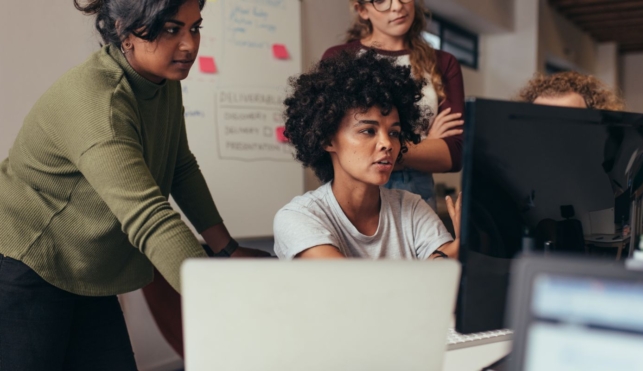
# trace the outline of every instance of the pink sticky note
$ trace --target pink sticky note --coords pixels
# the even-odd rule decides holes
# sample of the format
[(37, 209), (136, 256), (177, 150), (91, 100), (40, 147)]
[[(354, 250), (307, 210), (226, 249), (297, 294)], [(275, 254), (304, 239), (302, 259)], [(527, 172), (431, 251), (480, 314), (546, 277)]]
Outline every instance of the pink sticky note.
[(290, 57), (287, 49), (285, 45), (281, 44), (273, 44), (273, 54), (275, 58), (280, 59), (289, 59)]
[(213, 57), (209, 57), (201, 56), (203, 57), (199, 57), (199, 67), (201, 72), (206, 73), (213, 74), (217, 72), (217, 68)]
[(277, 141), (283, 143), (287, 143), (289, 139), (284, 136), (285, 126), (280, 126), (276, 128), (276, 133)]

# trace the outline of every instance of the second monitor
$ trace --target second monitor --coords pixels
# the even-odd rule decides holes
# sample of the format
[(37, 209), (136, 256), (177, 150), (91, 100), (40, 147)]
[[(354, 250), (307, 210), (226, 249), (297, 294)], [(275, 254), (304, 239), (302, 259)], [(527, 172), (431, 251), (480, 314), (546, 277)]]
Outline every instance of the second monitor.
[[(544, 251), (587, 254), (592, 246), (624, 246), (634, 242), (622, 237), (622, 229), (628, 222), (633, 194), (640, 186), (640, 165), (643, 152), (643, 115), (629, 113), (545, 106), (526, 103), (471, 99), (466, 104), (463, 181), (463, 206), (460, 260), (463, 268), (458, 302), (456, 330), (462, 334), (503, 328), (510, 262), (520, 252), (540, 254)], [(597, 248), (598, 252), (610, 251)]]

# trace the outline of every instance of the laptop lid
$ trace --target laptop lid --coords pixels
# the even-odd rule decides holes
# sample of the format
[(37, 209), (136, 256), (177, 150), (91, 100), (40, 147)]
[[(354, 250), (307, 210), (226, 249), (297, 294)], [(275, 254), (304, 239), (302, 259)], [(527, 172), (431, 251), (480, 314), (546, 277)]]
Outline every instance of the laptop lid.
[(514, 327), (514, 342), (509, 364), (511, 370), (545, 371), (566, 370), (616, 370), (623, 371), (643, 369), (640, 352), (643, 347), (643, 272), (626, 270), (622, 263), (605, 264), (607, 262), (575, 258), (542, 258), (531, 257), (518, 259), (512, 267), (512, 280), (509, 309), (511, 321), (510, 326)]
[(452, 260), (430, 261), (303, 260), (299, 261), (195, 259), (186, 261), (182, 267), (182, 299), (186, 369), (190, 371), (205, 370), (227, 371), (232, 370), (319, 371), (336, 370), (441, 370), (449, 321), (453, 312), (460, 270), (458, 262)]

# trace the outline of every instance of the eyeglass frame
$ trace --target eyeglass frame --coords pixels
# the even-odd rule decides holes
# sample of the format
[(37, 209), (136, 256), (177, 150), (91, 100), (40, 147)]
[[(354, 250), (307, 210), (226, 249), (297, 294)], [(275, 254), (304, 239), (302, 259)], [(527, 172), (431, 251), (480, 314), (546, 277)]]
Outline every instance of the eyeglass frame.
[[(357, 0), (358, 4), (365, 5), (366, 3), (370, 3), (372, 4), (374, 9), (379, 12), (386, 12), (390, 10), (392, 6), (394, 0), (388, 0), (389, 2), (389, 6), (388, 8), (384, 10), (380, 10), (376, 7), (374, 2), (377, 0)], [(412, 2), (415, 0), (399, 0), (401, 4), (407, 4)]]

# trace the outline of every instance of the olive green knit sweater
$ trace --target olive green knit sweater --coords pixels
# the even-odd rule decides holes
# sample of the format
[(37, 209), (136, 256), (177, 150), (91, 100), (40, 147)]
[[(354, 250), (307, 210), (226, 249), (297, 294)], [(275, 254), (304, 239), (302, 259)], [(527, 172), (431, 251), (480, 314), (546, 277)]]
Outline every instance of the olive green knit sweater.
[(87, 61), (66, 73), (39, 99), (27, 116), (7, 159), (0, 164), (0, 253), (24, 262), (48, 282), (62, 289), (81, 295), (101, 296), (122, 293), (141, 288), (153, 279), (153, 264), (175, 288), (179, 290), (179, 266), (185, 258), (206, 256), (198, 241), (167, 201), (170, 193), (199, 232), (221, 222), (220, 218), (198, 165), (188, 146), (183, 114), (180, 82), (172, 81), (157, 85), (138, 75), (117, 48), (108, 45), (92, 55)]

